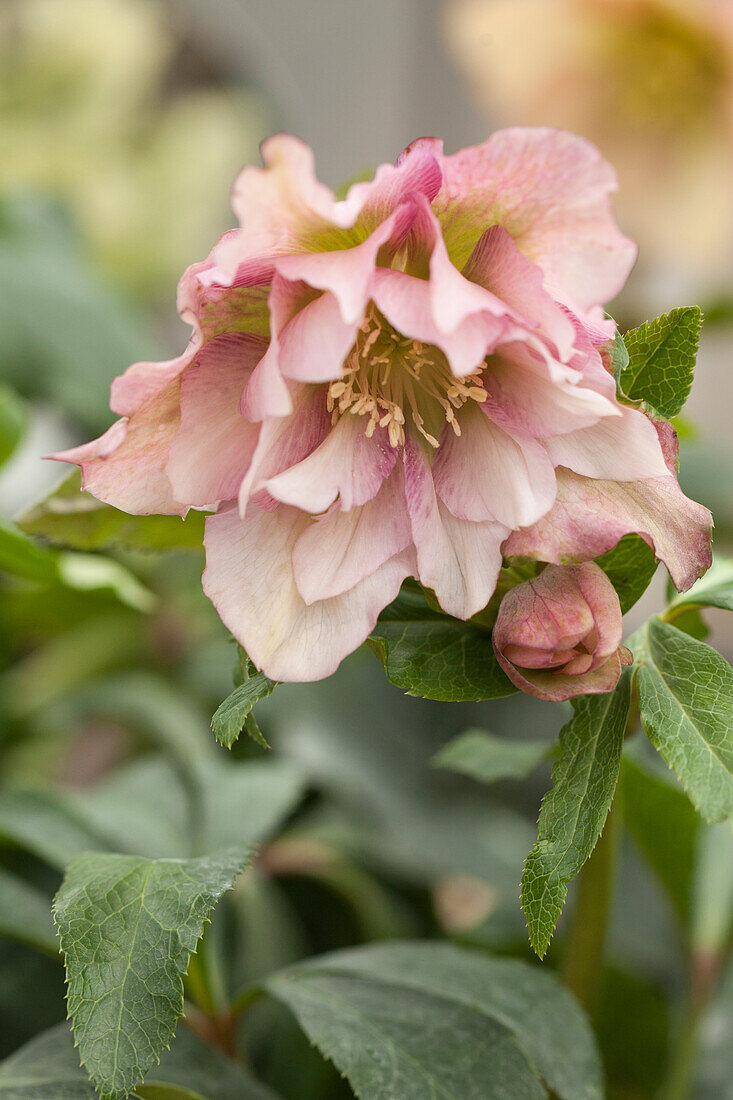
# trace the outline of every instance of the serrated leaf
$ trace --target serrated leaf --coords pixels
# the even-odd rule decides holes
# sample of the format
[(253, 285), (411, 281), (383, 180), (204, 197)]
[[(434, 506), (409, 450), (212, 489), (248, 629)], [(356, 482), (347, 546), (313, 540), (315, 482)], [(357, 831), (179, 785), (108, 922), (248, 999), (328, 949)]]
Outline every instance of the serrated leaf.
[(99, 501), (86, 492), (81, 492), (80, 471), (74, 470), (51, 493), (16, 518), (17, 526), (27, 534), (42, 537), (55, 544), (82, 550), (117, 549), (147, 549), (151, 550), (190, 549), (202, 549), (205, 515), (191, 510), (185, 518), (164, 515), (134, 516)]
[(367, 1100), (403, 1100), (407, 1097), (516, 1100), (546, 1096), (541, 1080), (562, 1100), (600, 1100), (602, 1093), (600, 1066), (593, 1038), (581, 1010), (553, 976), (514, 960), (495, 959), (446, 944), (412, 942), (369, 946), (331, 954), (276, 974), (265, 983), (271, 993), (290, 1007), (310, 1038), (347, 1077), (357, 1095)]
[(658, 564), (652, 549), (641, 536), (633, 533), (622, 537), (615, 547), (597, 559), (596, 562), (609, 578), (618, 595), (622, 614), (630, 610), (645, 592), (657, 569)]
[(214, 714), (211, 721), (211, 727), (218, 742), (226, 748), (231, 748), (245, 728), (255, 741), (265, 748), (270, 747), (259, 730), (259, 726), (246, 723), (255, 704), (270, 695), (277, 685), (276, 681), (271, 680), (261, 672), (255, 672), (239, 686), (223, 701)]
[(10, 387), (0, 382), (0, 467), (11, 456), (20, 442), (25, 432), (27, 420), (26, 408), (23, 402)]
[(58, 956), (58, 942), (56, 937), (51, 914), (51, 900), (41, 890), (22, 879), (0, 868), (0, 934), (23, 942), (53, 956)]
[(540, 957), (544, 956), (563, 907), (569, 882), (574, 879), (593, 850), (603, 828), (614, 794), (619, 773), (623, 740), (631, 696), (631, 673), (626, 669), (613, 693), (582, 697), (573, 701), (574, 715), (559, 733), (560, 754), (552, 770), (552, 788), (543, 799), (538, 822), (538, 839), (527, 859), (522, 879), (522, 903), (532, 946)]
[(67, 970), (69, 1014), (81, 1060), (104, 1100), (127, 1097), (169, 1046), (183, 1008), (183, 976), (214, 905), (246, 865), (249, 853), (240, 848), (222, 854), (184, 861), (146, 859), (115, 854), (83, 853), (71, 861), (55, 900), (54, 911)]
[[(36, 1037), (0, 1064), (0, 1100), (97, 1100), (97, 1095), (79, 1062), (68, 1024), (61, 1024)], [(150, 1088), (173, 1087), (192, 1090), (210, 1100), (277, 1100), (272, 1092), (252, 1077), (238, 1064), (223, 1056), (218, 1050), (198, 1039), (186, 1029), (175, 1039), (172, 1050), (164, 1055), (160, 1065), (151, 1076), (156, 1078), (133, 1095), (141, 1100), (150, 1100)]]
[(491, 783), (506, 779), (524, 779), (552, 754), (553, 746), (545, 740), (523, 740), (500, 737), (485, 731), (474, 729), (469, 730), (450, 741), (432, 758), (433, 765), (462, 773), (484, 783)]
[(669, 782), (646, 769), (626, 755), (622, 765), (621, 784), (624, 824), (637, 846), (659, 880), (683, 925), (689, 922), (695, 854), (701, 822), (687, 796)]
[(381, 662), (390, 681), (412, 695), (442, 701), (467, 701), (501, 697), (515, 693), (516, 689), (502, 671), (494, 655), (490, 632), (472, 623), (453, 619), (429, 607), (423, 595), (405, 587), (397, 598), (382, 614), (369, 639), (369, 643)]
[(668, 419), (678, 414), (684, 406), (691, 389), (702, 321), (702, 314), (698, 306), (678, 308), (627, 333), (623, 339), (629, 356), (629, 364), (620, 371), (619, 382), (623, 393), (632, 400), (644, 402), (663, 418)]
[(715, 558), (709, 571), (684, 593), (675, 593), (670, 601), (667, 614), (670, 610), (676, 612), (672, 621), (677, 622), (677, 609), (689, 608), (714, 607), (726, 610), (733, 610), (733, 559), (723, 559)]
[(733, 669), (717, 651), (656, 618), (652, 618), (628, 641), (638, 667), (638, 689), (641, 722), (647, 735), (679, 779), (698, 811), (711, 822), (721, 821), (733, 814)]

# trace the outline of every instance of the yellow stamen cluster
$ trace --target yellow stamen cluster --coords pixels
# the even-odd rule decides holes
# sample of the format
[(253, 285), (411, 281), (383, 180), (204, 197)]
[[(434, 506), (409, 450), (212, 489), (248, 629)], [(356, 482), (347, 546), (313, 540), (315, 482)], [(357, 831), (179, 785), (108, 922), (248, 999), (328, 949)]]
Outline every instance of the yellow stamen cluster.
[(387, 430), (390, 445), (394, 448), (405, 444), (406, 411), (419, 432), (432, 447), (437, 448), (440, 441), (426, 428), (426, 419), (433, 425), (443, 420), (450, 424), (457, 437), (462, 433), (455, 412), (470, 400), (482, 403), (487, 399), (480, 370), (460, 379), (453, 375), (443, 355), (437, 348), (398, 334), (371, 305), (358, 332), (356, 342), (345, 362), (343, 376), (329, 385), (326, 404), (334, 425), (345, 413), (367, 417), (365, 432), (370, 439), (378, 426)]

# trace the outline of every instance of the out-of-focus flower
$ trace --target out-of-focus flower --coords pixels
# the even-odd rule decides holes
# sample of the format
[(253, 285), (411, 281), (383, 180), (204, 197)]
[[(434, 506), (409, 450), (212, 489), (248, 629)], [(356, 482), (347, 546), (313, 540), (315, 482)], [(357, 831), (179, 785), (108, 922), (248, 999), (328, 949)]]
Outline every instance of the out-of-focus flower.
[(630, 656), (622, 645), (622, 616), (618, 596), (606, 575), (593, 561), (575, 565), (549, 565), (536, 577), (514, 587), (502, 599), (493, 633), (493, 644), (498, 661), (513, 683), (523, 691), (550, 701), (566, 700), (581, 694), (597, 694), (612, 690), (619, 678), (622, 664), (630, 663)]
[(666, 298), (724, 288), (731, 282), (733, 238), (733, 5), (729, 0), (452, 0), (445, 9), (445, 28), (455, 56), (472, 83), (479, 105), (493, 121), (566, 127), (589, 136), (618, 169), (620, 183), (619, 220), (641, 243), (641, 271), (653, 276), (651, 295)]
[(217, 511), (206, 520), (204, 589), (257, 666), (276, 680), (308, 680), (326, 676), (363, 641), (408, 575), (432, 589), (445, 611), (464, 620), (484, 608), (493, 593), (507, 539), (536, 543), (541, 561), (587, 560), (609, 549), (629, 530), (644, 533), (680, 588), (689, 586), (710, 561), (710, 514), (681, 493), (654, 426), (641, 411), (618, 404), (615, 385), (598, 350), (616, 331), (598, 305), (623, 286), (636, 249), (616, 228), (609, 202), (615, 175), (592, 145), (566, 132), (516, 129), (495, 133), (485, 144), (446, 157), (437, 139), (421, 139), (340, 201), (315, 178), (312, 152), (295, 138), (279, 135), (263, 144), (264, 169), (245, 168), (234, 187), (233, 208), (241, 223), (180, 281), (179, 308), (194, 330), (185, 354), (167, 363), (138, 363), (113, 383), (111, 408), (122, 417), (102, 438), (58, 457), (82, 466), (84, 488), (130, 513), (184, 513), (191, 507)]
[[(30, 192), (65, 202), (95, 258), (113, 279), (136, 291), (148, 293), (172, 277), (223, 228), (221, 198), (246, 153), (254, 151), (261, 113), (250, 96), (218, 88), (170, 84), (178, 43), (164, 7), (149, 0), (8, 0), (0, 8), (0, 193)], [(205, 170), (185, 171), (192, 147)]]

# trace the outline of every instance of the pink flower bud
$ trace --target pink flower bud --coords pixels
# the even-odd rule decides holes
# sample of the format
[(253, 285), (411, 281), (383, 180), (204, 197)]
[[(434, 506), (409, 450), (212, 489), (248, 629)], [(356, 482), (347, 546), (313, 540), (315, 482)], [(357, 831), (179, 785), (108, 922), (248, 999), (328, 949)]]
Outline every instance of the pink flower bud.
[(569, 566), (548, 565), (538, 576), (511, 589), (502, 600), (493, 634), (494, 651), (503, 669), (515, 685), (525, 692), (550, 701), (561, 701), (583, 694), (597, 694), (611, 691), (618, 681), (622, 666), (631, 662), (629, 652), (622, 645), (622, 616), (618, 597), (606, 574), (593, 562)]

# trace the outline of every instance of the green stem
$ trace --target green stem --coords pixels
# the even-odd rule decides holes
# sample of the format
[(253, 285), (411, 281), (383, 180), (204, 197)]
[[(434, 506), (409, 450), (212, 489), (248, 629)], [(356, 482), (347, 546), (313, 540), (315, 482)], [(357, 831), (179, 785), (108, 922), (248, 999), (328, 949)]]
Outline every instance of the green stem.
[(620, 815), (618, 793), (612, 805), (602, 833), (590, 858), (583, 868), (579, 877), (577, 898), (563, 964), (563, 975), (565, 983), (592, 1016), (597, 1009), (604, 952), (620, 835)]
[(665, 1086), (661, 1093), (663, 1100), (689, 1100), (693, 1089), (695, 1071), (698, 1063), (700, 1026), (716, 986), (725, 955), (714, 952), (699, 950), (693, 953), (690, 962), (690, 987), (686, 1008), (674, 1041)]

